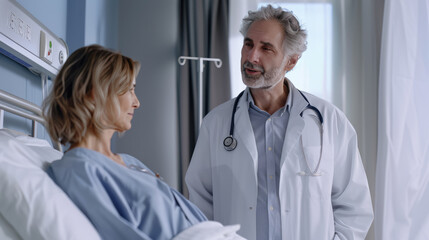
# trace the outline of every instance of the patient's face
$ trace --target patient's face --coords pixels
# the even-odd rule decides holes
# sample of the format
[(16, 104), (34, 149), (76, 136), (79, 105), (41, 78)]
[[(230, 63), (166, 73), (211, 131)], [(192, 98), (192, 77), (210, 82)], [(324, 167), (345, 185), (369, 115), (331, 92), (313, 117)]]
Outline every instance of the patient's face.
[(120, 113), (115, 120), (115, 121), (113, 125), (116, 131), (121, 132), (128, 130), (131, 128), (131, 121), (133, 117), (134, 113), (134, 110), (140, 106), (140, 102), (135, 94), (135, 80), (133, 84), (131, 87), (127, 92), (123, 94), (118, 96), (118, 99), (120, 107)]

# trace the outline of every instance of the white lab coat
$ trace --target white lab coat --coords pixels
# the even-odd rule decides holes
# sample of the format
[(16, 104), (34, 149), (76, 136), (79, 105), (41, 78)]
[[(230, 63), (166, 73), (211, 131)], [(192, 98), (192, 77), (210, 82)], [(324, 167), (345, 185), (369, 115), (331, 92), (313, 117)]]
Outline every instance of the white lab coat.
[[(356, 133), (344, 114), (331, 104), (307, 93), (304, 93), (311, 104), (319, 109), (324, 119), (323, 151), (320, 169), (323, 173), (322, 176), (302, 176), (297, 173), (302, 171), (309, 172), (303, 154), (307, 155), (308, 164), (314, 169), (319, 159), (320, 147), (320, 126), (311, 115), (316, 115), (310, 110), (305, 110), (301, 118), (300, 113), (306, 108), (307, 103), (295, 87), (289, 82), (292, 94), (292, 106), (281, 157), (279, 192), (281, 217), (282, 239), (304, 240), (343, 239), (364, 239), (373, 219), (373, 212), (370, 194), (366, 176), (359, 153)], [(202, 124), (196, 147), (186, 177), (186, 182), (189, 189), (190, 199), (211, 219), (226, 225), (241, 223), (239, 234), (248, 239), (256, 239), (257, 170), (258, 158), (256, 143), (248, 112), (247, 89), (239, 102), (235, 117), (235, 127), (234, 136), (238, 143), (236, 149), (229, 152), (224, 149), (223, 140), (229, 133), (232, 109), (234, 100), (229, 101), (217, 107), (206, 116)], [(300, 139), (304, 136), (302, 144)]]

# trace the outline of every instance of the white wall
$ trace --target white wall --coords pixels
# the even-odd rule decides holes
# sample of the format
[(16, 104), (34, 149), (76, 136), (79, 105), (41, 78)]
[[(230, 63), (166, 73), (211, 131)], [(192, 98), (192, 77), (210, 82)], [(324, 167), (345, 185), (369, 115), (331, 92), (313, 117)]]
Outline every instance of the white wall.
[(166, 182), (177, 189), (179, 185), (179, 166), (178, 133), (176, 76), (178, 67), (176, 46), (178, 39), (178, 1), (167, 0), (149, 1), (123, 0), (119, 2), (118, 47), (123, 54), (131, 57), (141, 63), (141, 69), (137, 81), (136, 93), (142, 106), (135, 112), (132, 129), (122, 137), (117, 140), (117, 151), (131, 154), (141, 160), (151, 169), (160, 173)]

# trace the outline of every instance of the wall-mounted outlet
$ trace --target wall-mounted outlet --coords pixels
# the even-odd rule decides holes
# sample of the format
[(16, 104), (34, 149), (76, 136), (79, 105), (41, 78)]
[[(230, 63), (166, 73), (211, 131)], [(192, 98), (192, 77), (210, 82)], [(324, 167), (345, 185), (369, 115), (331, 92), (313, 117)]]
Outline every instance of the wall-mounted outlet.
[(53, 59), (53, 41), (44, 31), (40, 31), (40, 58), (49, 63), (52, 63)]

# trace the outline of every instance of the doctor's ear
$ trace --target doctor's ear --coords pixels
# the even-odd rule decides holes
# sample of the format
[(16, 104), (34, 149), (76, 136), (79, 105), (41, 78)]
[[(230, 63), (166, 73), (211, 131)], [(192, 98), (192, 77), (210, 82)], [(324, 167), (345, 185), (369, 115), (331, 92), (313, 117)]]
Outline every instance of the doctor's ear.
[(289, 56), (289, 58), (285, 67), (286, 72), (288, 72), (292, 70), (294, 68), (298, 61), (300, 57), (300, 55), (296, 54), (295, 55)]

